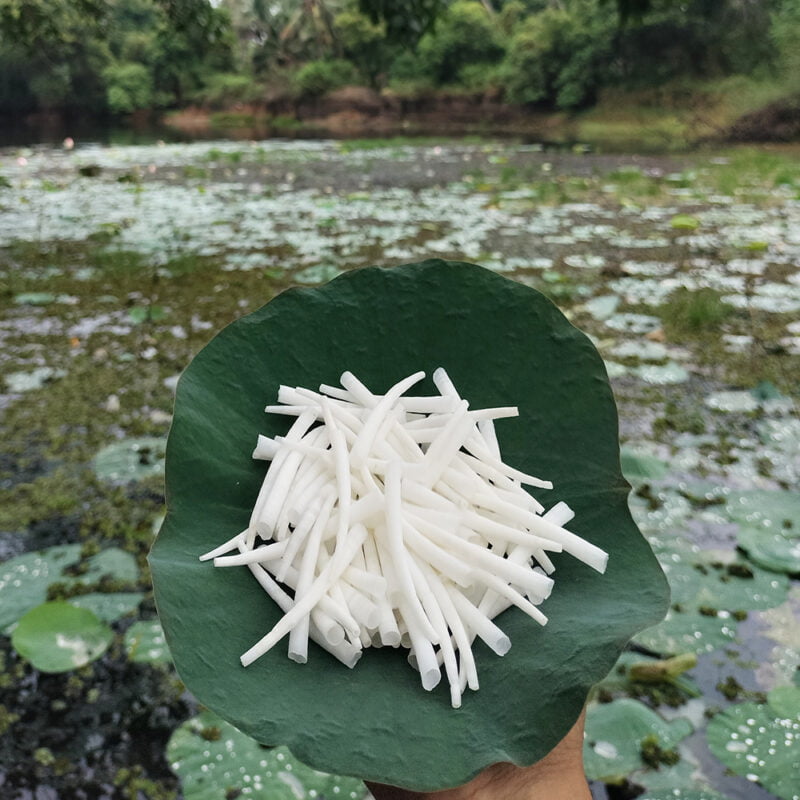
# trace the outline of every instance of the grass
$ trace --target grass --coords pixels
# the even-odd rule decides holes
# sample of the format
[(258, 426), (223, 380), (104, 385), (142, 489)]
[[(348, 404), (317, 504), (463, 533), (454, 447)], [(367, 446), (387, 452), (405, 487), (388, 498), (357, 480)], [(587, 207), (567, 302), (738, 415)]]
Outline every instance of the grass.
[(710, 289), (702, 289), (695, 291), (681, 289), (673, 294), (670, 299), (662, 308), (662, 316), (666, 333), (672, 338), (679, 340), (687, 335), (695, 335), (717, 330), (722, 323), (735, 314), (735, 308), (720, 301), (720, 293)]
[(707, 140), (719, 139), (725, 130), (742, 115), (755, 111), (787, 96), (793, 89), (774, 79), (765, 80), (741, 75), (710, 81), (682, 80), (642, 90), (606, 90), (594, 107), (573, 117), (570, 121), (573, 139), (589, 142), (600, 149), (613, 151), (634, 148), (640, 152), (675, 152), (690, 149)]
[(486, 144), (492, 141), (481, 136), (473, 135), (460, 137), (440, 136), (397, 136), (369, 138), (358, 138), (343, 140), (338, 144), (338, 148), (343, 154), (355, 151), (372, 150), (391, 148), (433, 146), (448, 144)]
[(792, 191), (800, 192), (800, 161), (795, 148), (763, 147), (758, 148), (750, 147), (737, 148), (724, 152), (724, 158), (708, 164), (704, 171), (704, 180), (720, 193), (733, 195), (752, 190), (776, 189), (784, 187)]

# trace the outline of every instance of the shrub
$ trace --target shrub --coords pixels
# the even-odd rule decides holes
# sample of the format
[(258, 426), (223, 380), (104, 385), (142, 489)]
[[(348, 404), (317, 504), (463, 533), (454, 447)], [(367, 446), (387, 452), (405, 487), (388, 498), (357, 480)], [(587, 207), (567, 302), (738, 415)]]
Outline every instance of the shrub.
[(107, 67), (102, 74), (106, 82), (106, 96), (109, 109), (116, 114), (127, 114), (136, 110), (150, 107), (153, 100), (153, 81), (149, 70), (143, 64), (124, 62)]
[(772, 15), (771, 38), (776, 48), (782, 75), (788, 85), (797, 88), (800, 84), (800, 48), (798, 44), (800, 40), (800, 0), (784, 0), (780, 9)]
[(264, 91), (262, 85), (255, 81), (251, 76), (233, 73), (219, 73), (210, 75), (205, 86), (194, 95), (196, 101), (213, 109), (219, 109), (229, 107), (238, 103), (250, 103), (258, 101), (263, 95)]
[(296, 74), (295, 81), (297, 88), (302, 94), (313, 95), (320, 95), (340, 87), (357, 82), (357, 77), (354, 65), (348, 61), (341, 59), (308, 61)]

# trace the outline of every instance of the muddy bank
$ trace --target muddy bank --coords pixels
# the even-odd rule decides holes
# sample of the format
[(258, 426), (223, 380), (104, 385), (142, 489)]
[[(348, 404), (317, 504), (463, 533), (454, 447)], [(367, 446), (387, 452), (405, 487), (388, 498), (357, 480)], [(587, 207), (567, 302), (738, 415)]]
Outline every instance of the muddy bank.
[(662, 108), (655, 90), (650, 100), (625, 110), (625, 102), (605, 103), (579, 113), (556, 112), (505, 103), (500, 92), (466, 93), (430, 92), (408, 97), (387, 91), (381, 92), (351, 85), (319, 97), (296, 98), (281, 94), (266, 98), (262, 105), (239, 105), (220, 112), (194, 106), (167, 114), (163, 121), (167, 127), (197, 139), (223, 134), (241, 139), (280, 137), (384, 138), (402, 136), (471, 136), (506, 137), (531, 142), (571, 145), (579, 142), (605, 150), (626, 151), (633, 149), (661, 152), (690, 149), (700, 144), (790, 142), (800, 141), (800, 98), (788, 98), (720, 124), (704, 122), (692, 97), (685, 97), (682, 103), (667, 102)]
[(759, 110), (744, 115), (734, 122), (724, 133), (727, 141), (738, 142), (768, 142), (783, 143), (800, 141), (800, 94), (792, 97), (770, 104)]
[(167, 114), (164, 119), (166, 124), (192, 136), (203, 136), (224, 129), (252, 132), (250, 138), (269, 136), (327, 136), (336, 138), (444, 135), (453, 136), (482, 135), (517, 137), (534, 141), (563, 141), (575, 137), (566, 115), (541, 112), (505, 103), (496, 94), (432, 93), (409, 97), (352, 86), (340, 89), (320, 97), (298, 99), (282, 96), (267, 98), (263, 105), (238, 105), (220, 113), (195, 106)]

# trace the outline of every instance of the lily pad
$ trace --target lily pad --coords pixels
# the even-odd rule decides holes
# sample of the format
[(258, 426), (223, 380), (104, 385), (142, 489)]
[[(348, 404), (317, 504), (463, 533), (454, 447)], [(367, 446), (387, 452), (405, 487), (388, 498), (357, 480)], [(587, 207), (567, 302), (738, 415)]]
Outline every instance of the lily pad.
[(731, 493), (726, 504), (726, 511), (732, 520), (757, 528), (765, 528), (774, 531), (785, 529), (800, 528), (800, 492), (752, 490)]
[(727, 800), (726, 796), (720, 794), (711, 790), (703, 790), (683, 789), (678, 788), (674, 789), (669, 789), (653, 792), (647, 791), (636, 800)]
[(135, 662), (156, 663), (170, 663), (171, 659), (166, 644), (162, 627), (158, 620), (149, 620), (135, 622), (126, 632), (124, 642), (129, 659)]
[(733, 618), (724, 618), (717, 616), (706, 616), (696, 612), (680, 612), (670, 611), (664, 621), (637, 634), (632, 640), (637, 644), (661, 655), (674, 655), (685, 652), (706, 653), (731, 645), (735, 639), (737, 624)]
[(649, 482), (661, 480), (667, 475), (669, 467), (667, 463), (645, 452), (639, 451), (628, 446), (622, 446), (620, 453), (622, 472), (626, 479), (632, 486), (637, 487)]
[[(629, 487), (620, 474), (616, 409), (602, 362), (593, 345), (541, 293), (471, 264), (430, 261), (393, 269), (371, 268), (347, 273), (320, 289), (292, 289), (222, 331), (194, 360), (180, 378), (167, 453), (167, 516), (150, 556), (157, 606), (178, 673), (198, 700), (259, 742), (285, 745), (314, 768), (421, 790), (434, 790), (464, 783), (487, 765), (501, 760), (528, 765), (545, 756), (579, 717), (589, 687), (605, 675), (632, 634), (661, 618), (667, 606), (666, 582), (649, 547), (631, 519), (626, 500)], [(246, 526), (265, 469), (250, 458), (256, 434), (283, 434), (287, 420), (264, 415), (263, 406), (275, 398), (280, 384), (308, 386), (335, 382), (347, 368), (377, 392), (418, 369), (429, 373), (443, 365), (474, 407), (517, 404), (520, 418), (497, 425), (505, 460), (554, 481), (553, 499), (564, 500), (576, 511), (575, 530), (610, 552), (609, 570), (603, 577), (570, 558), (555, 557), (559, 582), (544, 608), (551, 621), (542, 629), (514, 608), (498, 620), (514, 645), (504, 658), (476, 646), (481, 688), (454, 711), (445, 685), (425, 693), (401, 651), (369, 650), (351, 671), (314, 646), (304, 666), (290, 661), (279, 646), (246, 669), (238, 659), (282, 614), (245, 570), (215, 570), (197, 558)], [(429, 382), (420, 391), (435, 391)]]
[(620, 298), (615, 295), (601, 295), (593, 298), (587, 301), (584, 305), (585, 310), (589, 312), (594, 318), (601, 321), (613, 315), (620, 303)]
[(671, 385), (686, 382), (689, 378), (689, 373), (683, 366), (671, 361), (662, 365), (652, 364), (639, 365), (630, 371), (646, 383), (654, 385)]
[(696, 217), (685, 214), (678, 214), (671, 219), (670, 224), (673, 229), (693, 231), (700, 227), (700, 222)]
[(797, 779), (800, 774), (800, 687), (781, 687), (770, 691), (767, 704), (744, 703), (730, 708), (711, 719), (707, 729), (707, 738), (710, 750), (733, 772), (759, 784), (783, 800), (798, 800), (800, 796)]
[(95, 592), (70, 598), (69, 603), (79, 608), (87, 609), (96, 615), (101, 620), (105, 622), (113, 622), (136, 610), (144, 597), (144, 593), (138, 592), (108, 593)]
[(55, 294), (48, 292), (25, 292), (21, 293), (17, 293), (14, 297), (14, 303), (21, 305), (46, 305), (52, 303), (57, 299)]
[(125, 483), (142, 479), (150, 476), (163, 474), (164, 468), (165, 440), (158, 437), (142, 437), (121, 440), (105, 447), (93, 458), (93, 468), (99, 478), (115, 483)]
[(318, 798), (338, 797), (344, 800), (360, 800), (368, 795), (362, 782), (349, 778), (324, 774), (311, 769), (297, 760), (286, 747), (267, 749), (211, 712), (206, 711), (181, 725), (174, 733), (167, 746), (167, 758), (174, 772), (180, 777), (185, 800), (215, 800), (242, 795), (257, 800), (297, 800), (301, 798)]
[(647, 765), (642, 756), (642, 741), (654, 736), (659, 748), (664, 751), (673, 749), (678, 743), (692, 732), (692, 725), (687, 719), (679, 718), (669, 722), (639, 701), (623, 698), (609, 703), (590, 706), (587, 712), (584, 748), (584, 766), (588, 780), (601, 780), (608, 783), (621, 783), (627, 775), (635, 770), (644, 769)]
[(120, 548), (112, 547), (101, 551), (87, 560), (85, 570), (76, 577), (83, 583), (94, 583), (103, 578), (110, 578), (122, 582), (135, 582), (139, 576), (139, 569), (136, 562), (136, 558), (130, 553)]
[(788, 579), (784, 576), (730, 558), (728, 563), (713, 561), (707, 565), (699, 562), (694, 569), (697, 580), (693, 583), (684, 583), (682, 591), (676, 591), (675, 584), (671, 582), (673, 601), (682, 602), (697, 608), (710, 608), (729, 611), (746, 610), (761, 610), (776, 607), (786, 600), (788, 589)]
[(637, 770), (627, 778), (632, 783), (645, 787), (645, 792), (641, 797), (672, 800), (728, 800), (724, 796), (713, 791), (704, 778), (702, 770), (688, 742), (681, 742), (677, 749), (681, 759), (674, 765), (660, 765), (658, 769)]
[(43, 672), (56, 673), (77, 669), (100, 657), (107, 649), (113, 638), (113, 631), (90, 611), (65, 602), (51, 602), (37, 606), (22, 617), (12, 634), (12, 644), (18, 653), (29, 660), (33, 666)]
[[(71, 569), (80, 563), (81, 546), (77, 544), (53, 546), (40, 552), (27, 553), (9, 560), (0, 567), (0, 631), (19, 620), (28, 611), (45, 602), (49, 586), (55, 583), (63, 583), (70, 587), (79, 583), (92, 584), (108, 577), (116, 581), (131, 582), (138, 580), (139, 572), (134, 556), (118, 548), (109, 548), (86, 560), (82, 571)], [(98, 592), (71, 598), (73, 605), (88, 608), (106, 621), (113, 621), (137, 606), (141, 599), (141, 593), (102, 593)]]
[(62, 569), (79, 561), (81, 546), (77, 544), (55, 546), (42, 551), (27, 553), (11, 559), (0, 565), (0, 631), (19, 620), (28, 611), (45, 602), (49, 585), (62, 579)]
[(52, 380), (62, 377), (66, 374), (63, 370), (59, 370), (46, 366), (38, 367), (30, 371), (9, 372), (5, 377), (5, 381), (9, 391), (13, 393), (22, 393), (39, 389)]
[[(800, 538), (788, 536), (781, 532), (772, 532), (764, 529), (742, 528), (738, 534), (737, 540), (739, 547), (746, 551), (748, 558), (756, 564), (769, 570), (791, 574), (800, 573)], [(800, 531), (797, 532), (800, 537)]]

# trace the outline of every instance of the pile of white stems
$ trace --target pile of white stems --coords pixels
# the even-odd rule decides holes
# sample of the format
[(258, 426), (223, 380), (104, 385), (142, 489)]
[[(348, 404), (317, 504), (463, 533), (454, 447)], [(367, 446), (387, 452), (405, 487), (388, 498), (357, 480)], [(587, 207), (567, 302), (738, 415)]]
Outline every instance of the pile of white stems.
[(265, 411), (297, 417), (285, 437), (260, 437), (252, 457), (271, 461), (247, 529), (200, 558), (220, 567), (246, 565), (285, 614), (270, 631), (240, 657), (246, 667), (289, 634), (288, 658), (306, 663), (309, 637), (351, 669), (367, 646), (405, 647), (426, 691), (438, 685), (444, 665), (453, 707), (459, 707), (464, 688), (479, 689), (476, 665), (471, 646), (476, 636), (501, 657), (510, 649), (510, 640), (492, 620), (512, 604), (542, 625), (548, 620), (537, 606), (552, 592), (554, 566), (548, 554), (566, 552), (603, 573), (608, 554), (562, 527), (575, 515), (563, 501), (546, 510), (523, 486), (551, 489), (551, 483), (523, 473), (502, 462), (493, 420), (518, 415), (516, 407), (471, 410), (441, 367), (432, 374), (439, 396), (410, 396), (405, 394), (425, 376), (421, 371), (397, 383), (384, 395), (374, 394), (349, 371), (341, 375), (341, 387), (321, 385), (319, 391), (281, 386), (276, 404)]

